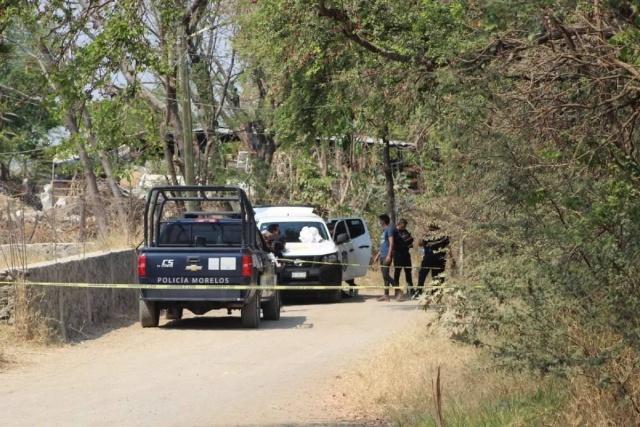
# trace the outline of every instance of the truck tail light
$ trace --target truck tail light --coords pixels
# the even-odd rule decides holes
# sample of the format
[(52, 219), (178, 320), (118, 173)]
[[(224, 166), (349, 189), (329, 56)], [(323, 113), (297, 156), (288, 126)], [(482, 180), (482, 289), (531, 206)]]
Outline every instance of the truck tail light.
[(242, 258), (242, 268), (241, 273), (242, 277), (251, 278), (252, 276), (253, 263), (252, 262), (252, 256), (250, 255), (243, 255)]
[(147, 258), (145, 254), (142, 254), (138, 256), (138, 264), (137, 262), (138, 268), (138, 277), (141, 278), (147, 277), (146, 276)]

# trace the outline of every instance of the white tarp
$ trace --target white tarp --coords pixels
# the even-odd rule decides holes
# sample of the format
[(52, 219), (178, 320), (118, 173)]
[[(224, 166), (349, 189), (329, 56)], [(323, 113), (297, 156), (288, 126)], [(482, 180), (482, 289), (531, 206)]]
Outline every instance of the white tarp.
[(320, 236), (319, 231), (316, 227), (306, 226), (301, 229), (299, 236), (299, 241), (302, 243), (321, 243), (324, 239)]

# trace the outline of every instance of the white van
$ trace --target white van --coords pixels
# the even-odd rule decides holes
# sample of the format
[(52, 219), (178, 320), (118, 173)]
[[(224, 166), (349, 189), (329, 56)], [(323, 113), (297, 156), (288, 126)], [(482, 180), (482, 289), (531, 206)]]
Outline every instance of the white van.
[[(371, 238), (364, 220), (360, 218), (336, 218), (329, 223), (334, 225), (332, 234), (322, 217), (315, 214), (312, 207), (276, 206), (278, 207), (260, 207), (254, 208), (256, 223), (262, 233), (271, 224), (279, 224), (281, 238), (285, 244), (283, 257), (291, 262), (285, 262), (279, 279), (282, 285), (318, 285), (341, 286), (342, 281), (352, 281), (357, 277), (366, 275), (371, 255)], [(341, 292), (336, 291), (332, 295), (338, 298)]]

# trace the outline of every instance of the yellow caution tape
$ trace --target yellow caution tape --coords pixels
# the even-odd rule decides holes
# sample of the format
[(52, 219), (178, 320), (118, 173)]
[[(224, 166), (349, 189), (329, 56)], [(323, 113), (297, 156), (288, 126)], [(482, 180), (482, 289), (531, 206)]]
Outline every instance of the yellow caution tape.
[[(332, 262), (316, 261), (299, 259), (289, 258), (275, 258), (280, 262), (288, 264), (293, 264), (299, 266), (298, 264), (306, 264), (329, 265), (343, 266), (366, 267), (379, 268), (383, 266), (379, 264), (364, 264), (346, 263)], [(420, 270), (423, 269), (439, 269), (443, 266), (401, 266), (392, 265), (383, 267), (391, 269), (398, 268), (407, 268)]]
[[(229, 285), (225, 284), (215, 285), (196, 285), (192, 284), (178, 285), (150, 284), (120, 284), (88, 283), (58, 282), (4, 281), (0, 281), (0, 285), (33, 286), (80, 288), (115, 289), (142, 289), (165, 290), (269, 290), (339, 290), (357, 290), (392, 289), (396, 290), (411, 289), (423, 289), (417, 286), (409, 287), (369, 285), (358, 285), (354, 286), (346, 285), (337, 286), (321, 285)], [(428, 285), (425, 289), (450, 288), (454, 286), (442, 285)], [(480, 288), (480, 286), (471, 286), (474, 288)]]

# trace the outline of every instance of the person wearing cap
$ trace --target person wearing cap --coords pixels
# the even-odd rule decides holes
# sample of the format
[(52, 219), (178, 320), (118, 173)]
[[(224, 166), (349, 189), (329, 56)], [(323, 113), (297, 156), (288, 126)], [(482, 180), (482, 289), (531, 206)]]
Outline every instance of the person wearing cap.
[(440, 284), (444, 282), (443, 274), (446, 266), (446, 259), (450, 242), (448, 237), (441, 232), (439, 226), (433, 223), (428, 226), (428, 232), (426, 236), (419, 241), (420, 250), (423, 255), (419, 274), (417, 291), (415, 296), (419, 296), (422, 292), (424, 288), (424, 284), (429, 273), (430, 273), (433, 280)]
[(396, 225), (395, 246), (395, 250), (393, 258), (394, 268), (394, 282), (399, 287), (402, 270), (404, 270), (406, 282), (409, 290), (408, 293), (411, 297), (414, 293), (412, 277), (412, 263), (410, 249), (413, 247), (414, 239), (411, 234), (406, 228), (408, 223), (406, 219), (400, 219)]

